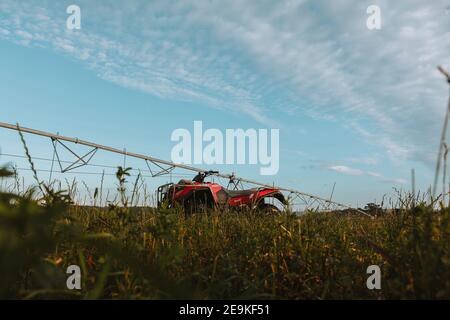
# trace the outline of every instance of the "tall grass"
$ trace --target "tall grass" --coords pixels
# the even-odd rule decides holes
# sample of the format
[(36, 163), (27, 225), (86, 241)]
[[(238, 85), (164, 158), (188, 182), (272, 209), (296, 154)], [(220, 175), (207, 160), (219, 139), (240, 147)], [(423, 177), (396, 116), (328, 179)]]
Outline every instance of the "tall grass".
[[(362, 216), (327, 213), (308, 213), (300, 217), (287, 213), (276, 216), (260, 215), (253, 213), (221, 213), (197, 214), (187, 217), (175, 210), (113, 205), (108, 208), (71, 204), (70, 192), (56, 191), (42, 183), (44, 195), (36, 199), (34, 188), (19, 196), (14, 192), (0, 192), (0, 271), (4, 280), (0, 284), (0, 296), (4, 298), (112, 298), (116, 299), (177, 298), (226, 298), (323, 299), (337, 298), (380, 299), (446, 299), (450, 298), (449, 209), (434, 210), (424, 205), (385, 213), (375, 220)], [(81, 265), (83, 284), (80, 292), (65, 289), (67, 265), (76, 264)], [(382, 272), (382, 290), (368, 290), (366, 286), (366, 268), (373, 264), (380, 265)], [(9, 170), (1, 169), (2, 178), (14, 179)], [(119, 181), (119, 189), (126, 186)], [(127, 199), (120, 197), (120, 204)]]
[[(310, 212), (300, 216), (288, 212), (278, 215), (265, 215), (252, 212), (217, 212), (199, 213), (186, 217), (183, 213), (172, 209), (133, 206), (141, 196), (147, 201), (148, 195), (144, 184), (137, 178), (132, 185), (131, 197), (127, 196), (127, 180), (129, 168), (117, 168), (117, 197), (109, 202), (109, 206), (102, 205), (103, 183), (92, 192), (85, 186), (93, 205), (86, 206), (74, 203), (77, 181), (43, 183), (33, 171), (37, 187), (31, 188), (21, 187), (21, 180), (12, 168), (1, 168), (0, 173), (0, 298), (47, 299), (57, 298), (78, 299), (160, 299), (173, 298), (227, 299), (236, 298), (303, 299), (450, 299), (449, 209), (442, 207), (434, 210), (435, 204), (426, 204), (418, 198), (398, 193), (398, 206), (393, 210), (383, 210), (376, 219), (344, 212)], [(66, 268), (74, 263), (82, 268), (82, 290), (66, 289)], [(370, 290), (366, 288), (367, 266), (380, 265), (382, 276), (382, 290)], [(32, 157), (27, 152), (32, 169)]]

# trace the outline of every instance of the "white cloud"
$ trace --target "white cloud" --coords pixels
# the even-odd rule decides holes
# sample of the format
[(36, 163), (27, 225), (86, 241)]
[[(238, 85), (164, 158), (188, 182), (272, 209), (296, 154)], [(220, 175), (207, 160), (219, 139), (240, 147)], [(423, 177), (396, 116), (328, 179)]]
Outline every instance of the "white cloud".
[(373, 172), (369, 171), (368, 170), (367, 175), (378, 178), (382, 178), (383, 177), (382, 174), (381, 174), (377, 172)]
[[(245, 82), (256, 80), (250, 71), (244, 69), (228, 55), (223, 54), (220, 47), (210, 46), (207, 42), (198, 47), (192, 46), (188, 39), (190, 32), (181, 27), (185, 19), (181, 16), (171, 22), (157, 17), (158, 13), (169, 18), (172, 12), (177, 11), (182, 4), (169, 5), (163, 2), (145, 5), (146, 11), (156, 16), (154, 20), (149, 19), (129, 18), (138, 2), (127, 2), (126, 7), (119, 10), (114, 6), (104, 6), (99, 3), (93, 5), (80, 3), (82, 18), (88, 15), (94, 16), (100, 28), (90, 29), (83, 24), (83, 29), (70, 31), (65, 28), (65, 14), (56, 14), (51, 8), (55, 7), (51, 1), (41, 7), (32, 6), (23, 2), (5, 1), (0, 5), (7, 18), (0, 20), (0, 38), (13, 41), (20, 44), (47, 47), (82, 60), (102, 78), (126, 87), (146, 92), (161, 97), (187, 101), (201, 102), (214, 108), (243, 113), (266, 126), (279, 127), (276, 118), (267, 116), (263, 103)], [(178, 34), (161, 31), (168, 27), (180, 27)], [(137, 27), (137, 30), (128, 30), (120, 21), (124, 19), (129, 21), (127, 27)], [(11, 30), (16, 32), (17, 38), (8, 36)], [(140, 33), (141, 38), (134, 36), (134, 32)], [(232, 78), (243, 80), (236, 83)], [(132, 21), (140, 21), (136, 26)]]
[(335, 165), (333, 166), (329, 166), (328, 169), (341, 173), (351, 175), (358, 175), (358, 176), (363, 174), (363, 171), (346, 166), (342, 165)]
[[(303, 101), (308, 107), (302, 111), (312, 116), (340, 120), (346, 123), (370, 123), (371, 128), (366, 130), (372, 137), (366, 140), (383, 148), (392, 159), (418, 159), (428, 163), (428, 154), (434, 151), (435, 139), (445, 105), (447, 91), (444, 82), (437, 77), (435, 68), (438, 63), (449, 66), (450, 30), (447, 17), (444, 13), (445, 1), (437, 1), (427, 4), (417, 0), (405, 3), (380, 1), (384, 23), (383, 29), (375, 32), (367, 30), (364, 25), (366, 2), (350, 3), (318, 1), (320, 4), (309, 6), (296, 6), (285, 11), (275, 8), (262, 12), (256, 8), (242, 9), (239, 2), (226, 8), (220, 15), (206, 14), (207, 9), (202, 7), (206, 20), (214, 26), (223, 39), (230, 39), (249, 51), (262, 66), (280, 79), (289, 79), (288, 83), (292, 90), (292, 101)], [(219, 11), (217, 4), (211, 11)], [(315, 14), (314, 9), (318, 9), (319, 14)]]
[(328, 166), (327, 169), (344, 174), (356, 176), (361, 176), (364, 174), (366, 174), (371, 177), (375, 178), (379, 181), (384, 183), (397, 184), (405, 184), (408, 182), (404, 179), (400, 178), (387, 178), (382, 174), (378, 172), (370, 171), (365, 172), (359, 169), (358, 169), (343, 165), (334, 165), (332, 166)]
[(25, 39), (26, 40), (31, 40), (33, 37), (29, 32), (21, 30), (16, 30), (15, 33), (17, 35), (21, 38)]
[(83, 19), (89, 19), (78, 32), (67, 32), (64, 27), (66, 17), (52, 1), (43, 1), (39, 8), (22, 0), (0, 2), (0, 10), (4, 16), (0, 22), (0, 38), (33, 45), (45, 46), (82, 60), (102, 78), (115, 83), (162, 97), (201, 102), (214, 108), (243, 113), (257, 121), (272, 126), (288, 118), (308, 116), (342, 124), (367, 141), (380, 147), (393, 161), (417, 160), (431, 164), (437, 148), (438, 137), (448, 92), (446, 85), (435, 70), (437, 63), (450, 68), (450, 32), (446, 0), (426, 2), (415, 0), (407, 2), (380, 0), (383, 28), (373, 32), (366, 28), (366, 9), (371, 1), (348, 2), (324, 1), (251, 2), (242, 0), (214, 1), (151, 2), (131, 1), (120, 7), (102, 2), (80, 1)]
[(406, 184), (407, 182), (408, 181), (402, 178), (387, 178), (382, 174), (381, 173), (368, 171), (367, 174), (368, 175), (372, 177), (377, 178), (377, 180), (383, 182), (383, 183), (396, 184)]

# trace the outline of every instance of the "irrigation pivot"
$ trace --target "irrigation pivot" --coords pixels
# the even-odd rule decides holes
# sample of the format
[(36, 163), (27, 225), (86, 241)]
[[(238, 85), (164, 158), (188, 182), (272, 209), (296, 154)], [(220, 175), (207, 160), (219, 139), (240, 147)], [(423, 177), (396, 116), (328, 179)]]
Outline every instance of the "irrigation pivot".
[[(199, 173), (208, 171), (208, 170), (177, 163), (149, 156), (126, 151), (126, 149), (119, 149), (87, 141), (81, 140), (77, 138), (72, 138), (20, 126), (6, 123), (0, 122), (0, 128), (4, 128), (45, 137), (50, 138), (58, 162), (62, 173), (87, 165), (94, 156), (98, 150), (110, 152), (130, 157), (144, 160), (153, 178), (165, 174), (169, 174), (176, 168)], [(350, 209), (369, 216), (367, 213), (359, 209), (355, 209), (347, 205), (307, 193), (293, 189), (274, 186), (238, 177), (233, 174), (224, 174), (217, 172), (212, 175), (227, 179), (236, 186), (242, 185), (244, 183), (262, 187), (276, 188), (289, 194), (287, 198), (291, 201), (299, 200), (306, 208), (331, 210), (346, 209)], [(60, 145), (74, 155), (77, 160), (65, 167), (64, 167), (57, 151), (57, 145)], [(86, 146), (92, 149), (84, 155), (80, 155), (73, 151), (67, 143), (72, 143)], [(154, 168), (152, 171), (152, 164)]]
[[(447, 151), (446, 140), (448, 123), (450, 115), (450, 93), (449, 95), (448, 104), (446, 110), (443, 127), (442, 129), (441, 136), (438, 153), (438, 156), (436, 164), (435, 174), (433, 186), (432, 195), (434, 197), (436, 193), (437, 189), (437, 184), (439, 176), (440, 169), (442, 157)], [(450, 77), (449, 73), (440, 66), (436, 67), (440, 73), (445, 77), (450, 86)], [(445, 184), (443, 188), (443, 195), (445, 192)], [(445, 176), (443, 179), (444, 183), (445, 183)], [(443, 164), (446, 166), (446, 163)], [(444, 175), (446, 174), (444, 171)]]

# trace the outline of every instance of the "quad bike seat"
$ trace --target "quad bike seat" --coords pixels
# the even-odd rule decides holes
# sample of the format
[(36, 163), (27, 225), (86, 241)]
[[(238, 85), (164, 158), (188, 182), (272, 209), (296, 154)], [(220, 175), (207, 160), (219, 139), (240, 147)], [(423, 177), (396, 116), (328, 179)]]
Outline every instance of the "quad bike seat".
[(182, 179), (177, 183), (179, 184), (186, 185), (190, 185), (195, 183), (191, 180), (183, 179)]
[(241, 190), (236, 190), (222, 189), (227, 193), (228, 197), (230, 197), (247, 196), (257, 192), (258, 190), (258, 188), (251, 188), (253, 189)]

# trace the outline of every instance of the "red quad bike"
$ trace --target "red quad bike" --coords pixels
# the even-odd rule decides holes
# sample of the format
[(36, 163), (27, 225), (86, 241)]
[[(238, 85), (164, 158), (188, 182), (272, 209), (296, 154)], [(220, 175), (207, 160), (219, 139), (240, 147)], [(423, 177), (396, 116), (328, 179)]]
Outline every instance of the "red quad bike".
[(164, 203), (170, 208), (181, 206), (186, 214), (214, 208), (233, 209), (245, 209), (245, 208), (259, 212), (268, 213), (279, 213), (280, 209), (267, 200), (278, 200), (282, 206), (288, 205), (284, 196), (278, 189), (265, 187), (255, 188), (244, 190), (229, 190), (216, 183), (203, 181), (207, 176), (214, 175), (218, 173), (217, 171), (207, 171), (205, 172), (200, 172), (195, 176), (193, 180), (180, 180), (178, 184), (170, 183), (158, 187), (157, 192), (157, 199), (158, 207), (161, 207)]

